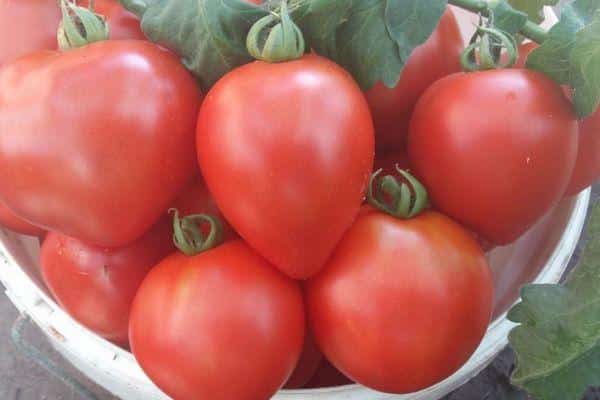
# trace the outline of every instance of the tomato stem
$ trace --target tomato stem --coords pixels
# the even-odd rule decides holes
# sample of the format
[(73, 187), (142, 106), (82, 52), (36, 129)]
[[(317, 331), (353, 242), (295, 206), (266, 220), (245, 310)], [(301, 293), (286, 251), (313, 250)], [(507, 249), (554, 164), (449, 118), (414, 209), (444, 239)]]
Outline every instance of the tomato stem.
[[(179, 218), (179, 212), (176, 208), (168, 211), (173, 214), (173, 230), (174, 228), (173, 242), (178, 249), (188, 256), (192, 256), (213, 248), (222, 243), (223, 231), (222, 225), (219, 219), (213, 216), (205, 214), (198, 214), (187, 216), (183, 218)], [(203, 223), (208, 223), (211, 229), (206, 237), (199, 226)]]
[(68, 0), (60, 0), (60, 4), (62, 15), (62, 19), (57, 34), (58, 45), (61, 50), (66, 50), (84, 46), (94, 42), (106, 40), (109, 38), (109, 28), (105, 18), (101, 15), (97, 14), (93, 11), (94, 2), (90, 1), (90, 8), (81, 7)]
[(382, 171), (381, 169), (375, 172), (371, 177), (367, 197), (368, 202), (374, 207), (388, 214), (400, 219), (409, 219), (414, 217), (421, 213), (428, 205), (428, 195), (424, 186), (412, 175), (408, 172), (396, 166), (397, 171), (404, 180), (400, 183), (395, 176), (389, 175), (379, 177)]
[(299, 27), (295, 24), (288, 9), (287, 0), (283, 0), (278, 12), (273, 11), (268, 15), (257, 21), (251, 28), (247, 36), (247, 48), (249, 53), (256, 59), (268, 62), (282, 62), (300, 58), (304, 54), (305, 48), (305, 43), (303, 34)]
[[(490, 10), (488, 2), (483, 0), (449, 0), (449, 4), (480, 14), (486, 17), (490, 16)], [(520, 31), (521, 34), (526, 37), (539, 44), (543, 43), (548, 37), (548, 32), (537, 24), (529, 20)]]

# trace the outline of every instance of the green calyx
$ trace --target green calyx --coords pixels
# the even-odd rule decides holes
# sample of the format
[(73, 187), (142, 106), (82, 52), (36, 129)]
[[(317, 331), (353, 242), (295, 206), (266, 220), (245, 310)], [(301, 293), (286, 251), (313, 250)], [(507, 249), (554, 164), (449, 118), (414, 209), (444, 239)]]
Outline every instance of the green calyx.
[(400, 181), (395, 177), (391, 175), (380, 177), (382, 170), (376, 171), (371, 177), (367, 197), (368, 203), (377, 209), (397, 218), (402, 219), (409, 219), (415, 217), (428, 207), (428, 195), (424, 186), (412, 175), (408, 172), (396, 166), (397, 171), (403, 179)]
[[(518, 45), (513, 35), (493, 27), (493, 20), (491, 19), (490, 26), (487, 27), (480, 25), (477, 29), (469, 45), (463, 52), (461, 56), (461, 64), (464, 70), (468, 72), (507, 68), (512, 67), (516, 62), (518, 58)], [(502, 56), (503, 50), (506, 51), (507, 59), (503, 61)]]
[(251, 28), (248, 34), (246, 43), (248, 51), (253, 58), (272, 63), (288, 61), (301, 58), (305, 51), (305, 41), (301, 30), (294, 22), (291, 17), (288, 9), (287, 0), (282, 0), (279, 12), (274, 12), (258, 20)]
[[(189, 256), (193, 256), (215, 247), (222, 243), (223, 239), (223, 230), (222, 225), (219, 219), (213, 216), (205, 214), (196, 214), (180, 218), (178, 209), (172, 209), (168, 211), (173, 214), (173, 226), (174, 232), (173, 241), (176, 247), (185, 254)], [(206, 237), (201, 228), (202, 223), (209, 223), (209, 231)]]
[(60, 0), (60, 5), (62, 13), (62, 20), (58, 29), (57, 38), (60, 50), (66, 50), (81, 47), (94, 42), (106, 40), (109, 38), (109, 28), (104, 16), (94, 13), (94, 1), (90, 0), (88, 8), (77, 6), (75, 0)]

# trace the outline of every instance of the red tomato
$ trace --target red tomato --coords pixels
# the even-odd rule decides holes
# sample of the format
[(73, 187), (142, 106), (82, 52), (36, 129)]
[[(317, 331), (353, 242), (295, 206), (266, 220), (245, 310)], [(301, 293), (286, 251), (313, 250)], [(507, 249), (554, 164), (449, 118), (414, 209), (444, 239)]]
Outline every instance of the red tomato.
[(419, 98), (430, 85), (439, 79), (450, 74), (461, 70), (459, 59), (461, 53), (464, 48), (464, 43), (455, 16), (449, 8), (443, 15), (437, 28), (426, 42), (414, 50), (404, 68), (399, 82), (395, 88), (391, 89), (379, 83), (366, 94), (375, 124), (376, 136), (376, 145), (379, 153), (405, 149), (410, 120), (413, 110)]
[(58, 233), (49, 233), (43, 243), (41, 250), (41, 268), (44, 281), (57, 301), (71, 316), (82, 324), (103, 337), (122, 345), (127, 344), (130, 308), (139, 285), (152, 267), (174, 250), (171, 226), (166, 218), (154, 227), (140, 239), (129, 246), (113, 249), (109, 249), (92, 246)]
[(306, 385), (305, 388), (319, 388), (340, 386), (344, 385), (353, 384), (353, 382), (336, 369), (327, 359), (323, 359), (317, 370), (315, 374)]
[[(591, 116), (579, 122), (579, 147), (577, 159), (571, 179), (566, 191), (566, 197), (577, 194), (600, 179), (600, 134), (600, 109)], [(529, 54), (539, 46), (535, 43), (531, 42), (520, 46), (519, 51), (519, 58), (516, 67), (524, 67)], [(569, 89), (564, 89), (568, 97), (572, 96)]]
[(41, 228), (35, 226), (24, 220), (15, 214), (10, 209), (0, 202), (0, 226), (2, 226), (19, 233), (32, 236), (41, 236), (46, 232)]
[(306, 331), (304, 346), (299, 360), (292, 374), (284, 386), (287, 389), (295, 389), (303, 387), (315, 374), (320, 365), (323, 358), (322, 354), (318, 348), (311, 333)]
[[(57, 49), (57, 32), (61, 17), (61, 12), (56, 0), (0, 0), (0, 38), (12, 38), (0, 40), (0, 65), (24, 55), (40, 50), (52, 50)], [(139, 26), (139, 22), (135, 16), (124, 9), (116, 0), (96, 0), (96, 11), (107, 17), (112, 39), (140, 39), (144, 38)], [(85, 1), (78, 4), (88, 6)]]
[(0, 200), (20, 215), (38, 225), (104, 247), (118, 247), (135, 241), (156, 222), (195, 174), (194, 130), (201, 98), (194, 79), (174, 55), (149, 42), (141, 41), (104, 41), (64, 53), (45, 51), (24, 57), (0, 68)]
[(226, 241), (239, 238), (237, 234), (226, 221), (223, 220), (220, 210), (217, 207), (205, 184), (202, 179), (198, 178), (191, 182), (180, 194), (171, 207), (177, 209), (182, 217), (195, 214), (208, 214), (219, 218), (223, 226), (223, 237)]
[(322, 267), (345, 230), (349, 228), (359, 210), (373, 165), (374, 149), (373, 127), (367, 104), (360, 90), (349, 74), (332, 62), (318, 56), (308, 55), (298, 60), (275, 64), (256, 61), (241, 67), (229, 73), (212, 88), (201, 109), (197, 129), (197, 143), (200, 166), (209, 188), (225, 217), (242, 237), (262, 255), (292, 278), (302, 279), (310, 277)]
[(140, 288), (134, 302), (130, 323), (130, 339), (133, 352), (139, 363), (152, 380), (168, 395), (178, 400), (210, 399), (215, 400), (263, 400), (269, 398), (283, 385), (293, 371), (302, 350), (305, 327), (303, 300), (299, 285), (279, 272), (241, 241), (234, 241), (192, 257), (176, 253), (162, 261), (148, 276)]
[(400, 220), (379, 212), (371, 212), (359, 217), (340, 243), (325, 269), (307, 283), (306, 300), (310, 322), (317, 342), (326, 357), (344, 374), (359, 383), (380, 391), (398, 393), (414, 392), (439, 382), (453, 373), (465, 363), (478, 346), (487, 328), (492, 313), (493, 291), (492, 276), (483, 252), (471, 235), (450, 219), (436, 212), (426, 212), (411, 220)]
[(413, 170), (428, 190), (433, 206), (469, 227), (479, 235), (495, 244), (508, 244), (517, 239), (558, 202), (565, 190), (574, 167), (577, 150), (577, 122), (571, 106), (558, 85), (540, 73), (519, 69), (454, 74), (437, 82), (429, 88), (417, 105), (411, 124), (408, 146), (408, 153)]

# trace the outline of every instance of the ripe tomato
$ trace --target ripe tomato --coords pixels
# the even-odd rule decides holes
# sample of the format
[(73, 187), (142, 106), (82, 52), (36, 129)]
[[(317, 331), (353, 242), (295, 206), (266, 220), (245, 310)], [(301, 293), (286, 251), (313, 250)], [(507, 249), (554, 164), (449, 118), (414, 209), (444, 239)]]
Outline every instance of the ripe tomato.
[(397, 152), (393, 152), (383, 155), (377, 155), (375, 160), (374, 171), (379, 171), (377, 170), (382, 169), (382, 175), (389, 174), (395, 175), (397, 170), (396, 169), (396, 165), (400, 168), (405, 170), (410, 169), (410, 166), (407, 154), (403, 151), (399, 151)]
[(72, 317), (91, 330), (107, 339), (122, 345), (127, 344), (130, 308), (139, 286), (151, 268), (174, 250), (170, 220), (164, 219), (141, 238), (132, 244), (121, 248), (109, 249), (88, 245), (76, 239), (52, 232), (47, 235), (41, 249), (41, 271), (46, 284), (57, 301)]
[[(597, 110), (594, 114), (579, 122), (579, 143), (577, 160), (575, 166), (572, 176), (566, 191), (566, 196), (571, 196), (577, 194), (600, 179), (600, 134), (600, 110)], [(535, 43), (531, 42), (520, 46), (519, 51), (519, 58), (516, 67), (524, 67), (529, 54), (539, 46)], [(571, 95), (571, 91), (565, 88), (564, 90), (569, 98)]]
[[(7, 39), (0, 40), (0, 65), (24, 55), (41, 50), (52, 50), (57, 49), (57, 32), (61, 18), (61, 12), (56, 0), (0, 0), (0, 37)], [(97, 12), (107, 17), (111, 39), (140, 39), (144, 38), (139, 26), (139, 22), (135, 16), (127, 11), (116, 0), (95, 0)], [(87, 6), (87, 2), (78, 2), (82, 5)]]
[(464, 43), (455, 16), (449, 8), (443, 15), (437, 28), (424, 44), (416, 48), (409, 58), (396, 87), (391, 89), (379, 83), (366, 94), (375, 124), (377, 153), (401, 150), (405, 148), (410, 119), (414, 108), (419, 98), (430, 85), (439, 79), (450, 74), (461, 70), (459, 57), (464, 47)]
[(285, 384), (284, 388), (289, 389), (294, 389), (303, 387), (315, 374), (321, 363), (323, 356), (315, 342), (311, 332), (307, 330), (305, 337), (304, 346), (298, 362), (292, 374)]
[(0, 226), (2, 226), (19, 233), (32, 236), (41, 236), (45, 233), (44, 229), (37, 227), (26, 221), (21, 218), (15, 214), (10, 209), (0, 202)]
[(63, 53), (45, 51), (21, 58), (0, 68), (0, 200), (17, 213), (36, 224), (102, 247), (118, 247), (136, 240), (155, 223), (194, 175), (196, 168), (194, 140), (195, 125), (201, 97), (193, 78), (174, 55), (147, 41), (105, 41)]
[(411, 220), (400, 220), (382, 213), (373, 211), (362, 215), (345, 235), (324, 270), (307, 283), (306, 300), (310, 323), (317, 342), (326, 357), (344, 374), (359, 383), (380, 391), (398, 393), (414, 392), (443, 380), (464, 364), (478, 346), (487, 328), (492, 313), (493, 291), (492, 276), (483, 252), (471, 235), (449, 218), (435, 212), (426, 212)]
[(301, 279), (310, 277), (322, 267), (345, 230), (349, 227), (359, 210), (373, 165), (374, 149), (373, 127), (367, 104), (360, 90), (349, 74), (332, 62), (314, 55), (308, 55), (298, 60), (275, 64), (256, 61), (241, 67), (229, 73), (212, 88), (200, 111), (197, 132), (197, 143), (199, 162), (208, 186), (223, 214), (240, 235), (263, 256), (291, 277)]
[(436, 208), (469, 227), (479, 235), (495, 244), (507, 244), (517, 239), (558, 202), (565, 190), (574, 167), (577, 150), (577, 122), (571, 105), (562, 93), (561, 88), (544, 75), (530, 70), (512, 69), (452, 75), (437, 82), (429, 88), (418, 103), (412, 119), (408, 144), (408, 153), (413, 170), (428, 190), (433, 204)]
[(192, 257), (176, 253), (163, 260), (148, 276), (140, 288), (134, 302), (130, 323), (130, 340), (133, 353), (146, 373), (165, 393), (178, 400), (210, 399), (215, 400), (261, 400), (269, 398), (283, 385), (293, 371), (302, 350), (305, 327), (303, 300), (299, 285), (279, 272), (241, 241), (234, 241)]

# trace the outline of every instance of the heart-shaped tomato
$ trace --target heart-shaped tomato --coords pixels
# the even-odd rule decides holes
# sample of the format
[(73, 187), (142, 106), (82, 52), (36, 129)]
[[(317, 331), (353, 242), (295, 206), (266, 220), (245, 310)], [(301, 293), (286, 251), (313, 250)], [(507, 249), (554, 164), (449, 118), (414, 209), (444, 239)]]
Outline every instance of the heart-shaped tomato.
[(307, 278), (319, 271), (344, 233), (358, 213), (372, 168), (374, 155), (374, 131), (369, 109), (363, 94), (347, 72), (332, 62), (318, 56), (310, 55), (294, 61), (272, 64), (257, 61), (241, 67), (229, 73), (211, 89), (201, 109), (197, 131), (197, 143), (200, 166), (206, 182), (223, 214), (239, 234), (268, 260), (290, 276), (299, 279)]
[(5, 65), (0, 72), (0, 200), (16, 213), (37, 225), (69, 235), (99, 246), (114, 247), (130, 243), (138, 238), (159, 219), (184, 187), (197, 172), (195, 149), (195, 124), (202, 97), (193, 78), (174, 55), (149, 42), (124, 40), (100, 42), (64, 53), (48, 51), (36, 53)]

